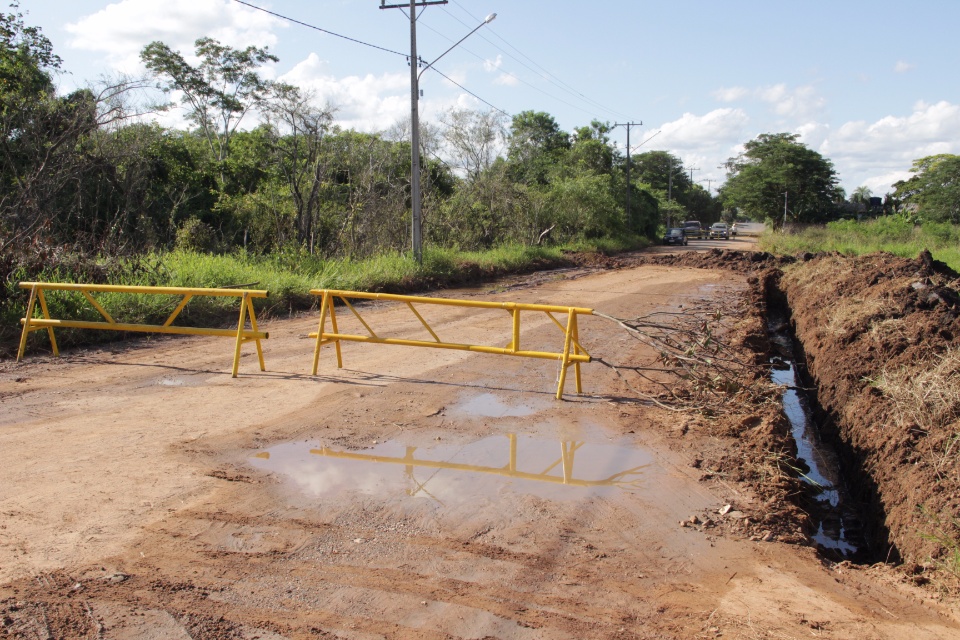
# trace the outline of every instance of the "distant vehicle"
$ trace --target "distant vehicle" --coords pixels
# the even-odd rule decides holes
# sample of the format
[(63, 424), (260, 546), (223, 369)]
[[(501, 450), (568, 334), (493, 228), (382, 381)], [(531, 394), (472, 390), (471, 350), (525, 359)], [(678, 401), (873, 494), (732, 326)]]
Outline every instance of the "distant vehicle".
[(665, 245), (671, 245), (675, 244), (680, 245), (688, 245), (688, 241), (683, 228), (669, 228), (662, 239), (662, 243)]
[(698, 239), (706, 237), (706, 234), (699, 221), (685, 221), (682, 226), (684, 232), (687, 238), (698, 238)]
[(727, 224), (722, 222), (718, 222), (711, 225), (709, 229), (709, 239), (722, 239), (727, 240), (730, 238), (729, 231)]

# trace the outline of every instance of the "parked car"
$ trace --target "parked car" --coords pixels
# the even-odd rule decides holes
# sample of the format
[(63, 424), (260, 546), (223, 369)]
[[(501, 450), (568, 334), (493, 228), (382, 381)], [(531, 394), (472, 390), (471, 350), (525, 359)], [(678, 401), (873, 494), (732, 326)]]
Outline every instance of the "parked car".
[(729, 231), (727, 224), (723, 222), (718, 222), (711, 225), (709, 229), (709, 239), (722, 239), (726, 240), (730, 238)]
[(685, 221), (682, 226), (684, 232), (687, 238), (695, 238), (700, 239), (706, 237), (705, 231), (702, 227), (699, 221)]
[(687, 245), (688, 241), (683, 228), (669, 228), (662, 239), (662, 243), (665, 245)]

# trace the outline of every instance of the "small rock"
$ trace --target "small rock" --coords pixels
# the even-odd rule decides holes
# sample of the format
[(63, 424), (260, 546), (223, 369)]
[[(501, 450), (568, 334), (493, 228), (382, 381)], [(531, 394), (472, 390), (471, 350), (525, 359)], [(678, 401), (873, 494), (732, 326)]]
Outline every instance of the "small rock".
[(353, 540), (354, 543), (359, 544), (363, 543), (365, 539), (361, 538), (357, 538)]
[(726, 515), (731, 516), (729, 517), (735, 518), (742, 519), (747, 517), (744, 513), (738, 510), (732, 510), (734, 511), (729, 511)]
[(689, 522), (685, 521), (680, 521), (679, 524), (680, 527), (684, 528), (689, 526)]
[(700, 519), (695, 515), (692, 515), (688, 520), (689, 523), (693, 525), (697, 525), (701, 523)]
[(764, 531), (761, 537), (761, 540), (765, 542), (769, 542), (773, 540), (774, 536), (772, 532), (770, 531)]
[(720, 508), (718, 512), (720, 516), (727, 515), (732, 509), (732, 505), (728, 504)]

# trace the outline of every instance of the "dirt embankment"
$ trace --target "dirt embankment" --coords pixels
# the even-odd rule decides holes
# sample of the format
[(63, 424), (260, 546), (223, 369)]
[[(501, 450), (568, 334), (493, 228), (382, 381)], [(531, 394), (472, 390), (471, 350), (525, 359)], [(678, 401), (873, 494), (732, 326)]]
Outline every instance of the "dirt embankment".
[(792, 313), (792, 324), (806, 354), (808, 373), (818, 387), (822, 432), (837, 448), (849, 471), (848, 482), (868, 514), (878, 515), (864, 524), (876, 559), (902, 559), (919, 573), (923, 566), (956, 572), (960, 537), (960, 419), (960, 301), (957, 275), (925, 254), (912, 261), (883, 253), (854, 258), (833, 254), (804, 257), (784, 270), (780, 285)]

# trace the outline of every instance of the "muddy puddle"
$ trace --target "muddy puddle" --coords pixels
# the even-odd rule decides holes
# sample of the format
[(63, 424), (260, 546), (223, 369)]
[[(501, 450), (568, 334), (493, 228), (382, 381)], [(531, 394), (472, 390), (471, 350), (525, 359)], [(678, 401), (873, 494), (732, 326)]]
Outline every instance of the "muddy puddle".
[(643, 449), (585, 439), (572, 440), (552, 439), (519, 433), (486, 436), (473, 442), (451, 444), (439, 442), (428, 446), (413, 446), (400, 440), (385, 441), (364, 449), (347, 449), (316, 442), (284, 443), (252, 455), (248, 460), (251, 465), (276, 474), (306, 497), (342, 497), (348, 494), (378, 496), (386, 501), (407, 500), (427, 501), (439, 507), (483, 499), (498, 499), (506, 493), (534, 495), (548, 500), (577, 500), (592, 496), (604, 496), (643, 487), (656, 473), (652, 455)]

